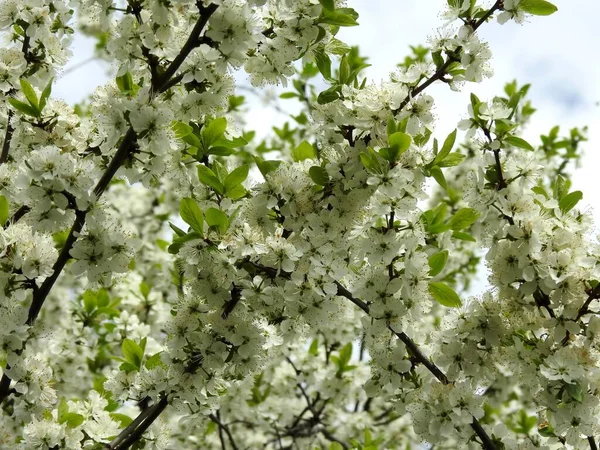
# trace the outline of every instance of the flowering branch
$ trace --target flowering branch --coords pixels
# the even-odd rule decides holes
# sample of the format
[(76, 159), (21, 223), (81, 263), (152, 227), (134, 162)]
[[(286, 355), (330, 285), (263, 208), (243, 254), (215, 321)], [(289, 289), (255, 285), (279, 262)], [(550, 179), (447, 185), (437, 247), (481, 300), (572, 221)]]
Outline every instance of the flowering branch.
[[(75, 221), (56, 261), (52, 268), (52, 275), (44, 280), (42, 286), (34, 292), (34, 296), (28, 314), (27, 324), (31, 326), (36, 320), (47, 297), (66, 264), (71, 258), (70, 252), (84, 226), (87, 211), (77, 210)], [(166, 85), (170, 79), (196, 45), (199, 35), (218, 6), (213, 4), (203, 8), (200, 1), (200, 16), (189, 37), (180, 52), (163, 75), (158, 92), (162, 92), (162, 87)], [(93, 190), (96, 199), (100, 198), (109, 185), (115, 174), (129, 156), (137, 138), (134, 130), (130, 127), (124, 136), (116, 152), (105, 171)], [(10, 395), (9, 388), (11, 380), (5, 371), (0, 382), (0, 404)]]
[(162, 396), (158, 402), (142, 411), (134, 421), (128, 426), (109, 444), (105, 448), (108, 450), (125, 450), (129, 448), (140, 439), (143, 434), (160, 415), (164, 411), (168, 404), (167, 396)]
[[(435, 82), (438, 81), (443, 80), (448, 70), (453, 63), (458, 60), (462, 51), (462, 47), (458, 47), (453, 54), (449, 55), (448, 59), (437, 70), (433, 75), (420, 85), (414, 87), (400, 104), (393, 112), (395, 114), (399, 113), (408, 103)], [(484, 23), (497, 11), (503, 9), (504, 0), (497, 0), (495, 4), (476, 22), (475, 21), (472, 25), (473, 32), (477, 31), (483, 23)]]

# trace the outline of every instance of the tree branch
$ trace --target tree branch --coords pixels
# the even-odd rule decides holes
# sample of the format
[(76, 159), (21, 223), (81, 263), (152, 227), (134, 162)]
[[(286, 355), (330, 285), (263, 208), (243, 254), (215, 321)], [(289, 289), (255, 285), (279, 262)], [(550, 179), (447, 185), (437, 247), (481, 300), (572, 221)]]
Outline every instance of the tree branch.
[[(208, 417), (215, 423), (216, 423), (219, 428), (220, 432), (224, 432), (227, 436), (233, 450), (238, 450), (238, 449), (228, 425), (222, 423), (220, 419), (220, 415), (218, 411), (216, 415), (210, 413)], [(221, 443), (224, 450), (225, 448), (224, 441), (222, 439)]]
[[(65, 266), (71, 257), (70, 252), (84, 226), (87, 211), (78, 211), (76, 213), (76, 218), (65, 243), (53, 267), (53, 274), (45, 280), (41, 287), (34, 294), (32, 303), (29, 309), (27, 324), (31, 326), (35, 322), (48, 295)], [(115, 154), (93, 191), (97, 199), (105, 192), (115, 174), (130, 154), (137, 137), (131, 126), (124, 136)], [(162, 77), (162, 85), (168, 82), (171, 77), (189, 54), (212, 13), (217, 9), (217, 5), (212, 4), (207, 7), (200, 6), (200, 16), (183, 48)], [(5, 374), (10, 368), (8, 365), (0, 382), (0, 404), (10, 395), (10, 385), (11, 379)]]
[(194, 27), (187, 40), (180, 52), (166, 70), (161, 78), (159, 85), (159, 92), (163, 92), (165, 86), (168, 86), (168, 81), (174, 76), (176, 72), (185, 60), (189, 54), (198, 44), (200, 36), (210, 17), (215, 11), (219, 5), (214, 4), (204, 7), (201, 1), (197, 3), (200, 13), (200, 18)]
[(140, 439), (143, 434), (161, 414), (168, 405), (168, 401), (166, 396), (163, 396), (158, 402), (142, 411), (134, 421), (127, 427), (109, 444), (105, 448), (108, 450), (125, 450), (131, 447), (134, 443)]
[[(429, 358), (424, 355), (414, 341), (407, 335), (403, 332), (397, 332), (388, 324), (387, 328), (403, 342), (412, 354), (416, 360), (422, 364), (444, 385), (451, 384), (444, 372), (435, 365)], [(496, 446), (476, 418), (474, 416), (471, 426), (482, 442), (482, 447), (486, 450), (496, 450)], [(365, 303), (355, 298), (346, 288), (339, 284), (342, 289), (338, 288), (338, 294), (346, 298), (356, 305), (357, 300), (362, 303), (363, 306), (358, 305), (365, 313), (369, 314), (369, 308)]]
[(13, 110), (9, 108), (7, 116), (7, 122), (5, 131), (5, 135), (0, 156), (0, 166), (7, 161), (9, 152), (10, 144), (12, 136), (14, 130), (10, 122), (13, 115)]
[[(455, 54), (447, 59), (443, 65), (439, 67), (437, 71), (428, 79), (422, 84), (413, 88), (401, 103), (397, 109), (393, 110), (394, 115), (401, 111), (408, 103), (436, 81), (441, 80), (447, 75), (447, 71), (450, 66), (461, 54), (463, 47), (459, 47), (455, 50)], [(473, 33), (484, 23), (497, 11), (503, 9), (503, 0), (497, 0), (493, 6), (487, 11), (485, 15), (473, 24)]]

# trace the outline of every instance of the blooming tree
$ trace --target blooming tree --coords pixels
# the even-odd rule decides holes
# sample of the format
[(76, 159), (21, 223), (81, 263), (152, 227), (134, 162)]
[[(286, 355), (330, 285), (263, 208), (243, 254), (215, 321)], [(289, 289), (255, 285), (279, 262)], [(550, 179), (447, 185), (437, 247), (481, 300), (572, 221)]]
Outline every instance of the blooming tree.
[[(557, 8), (546, 0), (448, 0), (444, 25), (431, 36), (427, 48), (417, 46), (385, 83), (371, 84), (361, 73), (368, 59), (335, 37), (340, 27), (357, 25), (358, 14), (341, 0), (5, 0), (0, 5), (3, 46), (0, 50), (0, 230), (1, 449), (188, 449), (207, 448), (340, 449), (415, 448), (425, 442), (437, 448), (531, 449), (596, 449), (600, 426), (599, 358), (600, 249), (589, 216), (575, 208), (583, 193), (570, 190), (569, 164), (578, 159), (585, 132), (575, 128), (565, 135), (556, 127), (534, 144), (518, 136), (535, 110), (526, 97), (529, 87), (510, 83), (496, 98), (480, 99), (474, 95), (457, 128), (467, 131), (464, 142), (436, 134), (429, 85), (443, 82), (456, 91), (491, 75), (491, 48), (477, 36), (480, 27), (552, 14)], [(117, 68), (116, 78), (75, 109), (52, 96), (53, 79), (67, 61), (74, 28), (98, 38), (98, 53)], [(262, 141), (245, 124), (246, 111), (232, 74), (244, 70), (257, 93), (266, 83), (289, 86), (282, 97), (299, 99), (304, 109)], [(465, 293), (479, 265), (489, 270), (490, 289), (471, 299)]]

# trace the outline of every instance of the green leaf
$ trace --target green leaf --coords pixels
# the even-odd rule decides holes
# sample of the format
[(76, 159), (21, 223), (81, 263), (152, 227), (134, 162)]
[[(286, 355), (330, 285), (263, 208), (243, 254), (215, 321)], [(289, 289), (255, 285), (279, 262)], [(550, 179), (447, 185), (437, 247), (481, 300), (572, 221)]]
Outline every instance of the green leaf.
[(576, 206), (579, 201), (584, 197), (581, 191), (574, 191), (563, 197), (559, 202), (559, 207), (562, 213), (565, 214)]
[(329, 176), (325, 168), (320, 166), (312, 166), (309, 170), (309, 175), (312, 180), (316, 184), (320, 186), (326, 186), (329, 181)]
[(122, 345), (122, 352), (125, 360), (132, 365), (133, 365), (138, 371), (141, 367), (144, 351), (141, 346), (134, 341), (130, 339), (124, 338)]
[(571, 397), (572, 398), (579, 403), (583, 403), (584, 392), (581, 386), (577, 382), (574, 384), (569, 384), (565, 383), (565, 388), (567, 392)]
[(65, 422), (66, 421), (65, 416), (68, 412), (68, 406), (67, 401), (65, 397), (61, 397), (61, 399), (58, 406), (58, 411), (57, 418), (59, 423), (61, 424)]
[(8, 101), (16, 110), (20, 111), (25, 114), (33, 117), (37, 117), (39, 116), (38, 111), (28, 104), (18, 100), (11, 97), (10, 98), (9, 96)]
[(132, 77), (130, 72), (128, 72), (123, 75), (118, 77), (116, 77), (116, 82), (117, 86), (122, 93), (128, 93), (134, 90), (134, 85)]
[(210, 187), (215, 190), (218, 194), (223, 195), (225, 189), (223, 185), (219, 180), (215, 173), (210, 169), (204, 165), (201, 164), (197, 166), (198, 178), (201, 183)]
[(530, 151), (534, 151), (535, 149), (533, 146), (523, 139), (516, 136), (507, 136), (503, 141), (507, 142), (515, 147), (523, 149)]
[(450, 153), (454, 145), (456, 140), (457, 131), (456, 129), (449, 134), (445, 140), (443, 145), (440, 151), (434, 161), (434, 165), (444, 160)]
[(334, 0), (319, 0), (319, 2), (323, 8), (324, 9), (329, 11), (333, 11), (335, 8)]
[(341, 85), (334, 85), (318, 94), (317, 100), (318, 104), (326, 104), (338, 100), (340, 97)]
[[(210, 155), (210, 154), (220, 156), (228, 156), (234, 154), (235, 152), (231, 147), (223, 146), (212, 146), (207, 150), (203, 153)], [(189, 136), (194, 136), (195, 138), (194, 134)]]
[(448, 286), (444, 283), (440, 282), (430, 282), (428, 288), (429, 292), (433, 297), (437, 301), (442, 305), (448, 307), (460, 307), (462, 303), (459, 297), (453, 289)]
[(525, 12), (529, 13), (533, 15), (546, 16), (550, 15), (556, 12), (558, 9), (555, 5), (547, 1), (543, 0), (523, 0), (518, 6), (519, 9)]
[(338, 9), (331, 10), (323, 9), (322, 13), (318, 20), (318, 23), (324, 23), (328, 24), (342, 27), (349, 26), (357, 26), (358, 24), (357, 20), (359, 15), (354, 9), (350, 8), (336, 8)]
[(375, 152), (372, 148), (368, 148), (366, 152), (360, 152), (359, 156), (364, 167), (369, 171), (376, 174), (383, 174), (383, 169)]
[(109, 414), (112, 419), (118, 422), (119, 422), (121, 427), (124, 428), (131, 424), (133, 421), (133, 419), (125, 414), (117, 413), (113, 412)]
[(398, 160), (399, 156), (405, 152), (410, 147), (412, 140), (411, 136), (405, 133), (401, 132), (395, 132), (388, 137), (389, 147), (388, 155), (392, 159), (389, 159), (390, 162), (394, 162)]
[(558, 175), (553, 185), (553, 198), (560, 201), (564, 197), (567, 195), (571, 184), (570, 180), (566, 179), (562, 176)]
[(269, 173), (277, 169), (277, 167), (283, 162), (278, 160), (264, 160), (258, 156), (254, 156), (254, 160), (259, 170), (264, 178)]
[(440, 273), (444, 268), (447, 262), (449, 253), (446, 249), (433, 255), (428, 258), (430, 268), (429, 275), (434, 277)]
[(477, 220), (480, 215), (480, 213), (475, 210), (471, 208), (460, 208), (454, 215), (450, 220), (449, 224), (451, 229), (456, 231), (468, 228)]
[(202, 128), (201, 133), (202, 141), (205, 151), (208, 151), (209, 147), (225, 134), (227, 125), (227, 121), (225, 117), (220, 117), (214, 119), (209, 123)]
[(171, 254), (177, 254), (185, 242), (197, 239), (202, 239), (203, 236), (199, 233), (195, 231), (178, 237), (174, 239), (172, 244), (168, 248), (168, 252)]
[(190, 134), (193, 133), (194, 129), (193, 127), (185, 123), (178, 121), (174, 121), (171, 125), (172, 130), (175, 132), (175, 136), (177, 139), (181, 139)]
[(161, 359), (161, 352), (159, 352), (146, 359), (145, 366), (149, 371), (155, 367), (162, 366), (163, 364), (162, 360)]
[(448, 189), (447, 182), (443, 173), (439, 166), (435, 165), (430, 169), (430, 173), (431, 175), (443, 189)]
[(343, 55), (340, 61), (338, 72), (339, 78), (339, 82), (342, 84), (347, 84), (348, 80), (349, 80), (350, 68), (349, 64), (348, 59), (345, 54)]
[(456, 239), (472, 242), (476, 242), (476, 240), (474, 237), (467, 233), (458, 231), (453, 231), (452, 237)]
[(451, 167), (459, 165), (465, 158), (466, 156), (462, 154), (457, 152), (453, 152), (448, 155), (444, 160), (436, 164), (440, 167)]
[(299, 97), (297, 96), (299, 95), (293, 92), (285, 92), (281, 94), (280, 94), (279, 98), (283, 99), (287, 99)]
[(51, 78), (46, 86), (42, 92), (39, 103), (39, 108), (38, 108), (41, 114), (47, 103), (47, 101), (51, 94), (52, 86), (52, 85), (54, 78)]
[(67, 427), (70, 428), (75, 428), (81, 425), (84, 421), (84, 417), (80, 414), (69, 412), (63, 417), (64, 421), (63, 423), (66, 423)]
[(247, 192), (245, 188), (240, 184), (240, 185), (235, 186), (226, 192), (227, 197), (233, 200), (237, 200), (245, 196)]
[(97, 301), (95, 293), (92, 291), (86, 290), (83, 294), (82, 298), (83, 300), (84, 310), (89, 314), (93, 312), (97, 307)]
[(323, 47), (320, 47), (313, 50), (313, 55), (317, 66), (320, 72), (326, 80), (331, 80), (331, 60), (325, 51)]
[(60, 424), (66, 423), (68, 428), (74, 428), (82, 424), (84, 420), (83, 416), (79, 414), (70, 412), (68, 410), (68, 406), (66, 398), (62, 397), (60, 401), (58, 406), (58, 410), (57, 419)]
[(347, 365), (351, 358), (352, 354), (352, 347), (353, 349), (352, 343), (348, 343), (343, 347), (342, 348), (339, 353), (339, 360), (343, 367), (347, 366)]
[(214, 208), (208, 208), (205, 213), (206, 221), (210, 227), (213, 227), (217, 229), (219, 233), (223, 234), (227, 231), (229, 224), (228, 218), (225, 213), (218, 209)]
[(191, 198), (182, 198), (180, 202), (180, 213), (181, 217), (185, 222), (191, 226), (193, 230), (203, 235), (204, 231), (203, 213), (195, 200)]
[(249, 169), (249, 165), (242, 165), (233, 170), (225, 179), (223, 184), (226, 192), (228, 193), (237, 186), (241, 185), (246, 179), (248, 175)]
[(7, 221), (9, 217), (9, 203), (6, 197), (4, 196), (0, 196), (0, 226), (3, 226)]
[(37, 96), (34, 89), (28, 81), (24, 79), (20, 79), (21, 89), (26, 98), (31, 106), (39, 113), (39, 105), (38, 101)]
[(313, 356), (318, 356), (319, 350), (319, 340), (315, 338), (311, 343), (310, 347), (309, 348), (308, 353)]
[(292, 151), (292, 157), (295, 162), (302, 161), (306, 159), (315, 159), (317, 155), (313, 146), (308, 141), (304, 141)]

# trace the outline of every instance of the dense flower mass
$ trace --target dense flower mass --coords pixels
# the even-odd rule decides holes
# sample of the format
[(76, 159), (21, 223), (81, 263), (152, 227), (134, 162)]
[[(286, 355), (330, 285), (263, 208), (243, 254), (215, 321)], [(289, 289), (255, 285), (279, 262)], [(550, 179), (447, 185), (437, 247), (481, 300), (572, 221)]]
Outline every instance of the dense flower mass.
[[(565, 137), (556, 126), (535, 146), (518, 136), (535, 110), (526, 98), (529, 87), (510, 82), (500, 96), (482, 100), (472, 94), (468, 114), (456, 126), (467, 133), (459, 145), (456, 130), (447, 136), (435, 135), (434, 98), (424, 90), (439, 80), (455, 91), (491, 75), (491, 48), (477, 34), (481, 26), (552, 14), (557, 8), (546, 0), (448, 0), (441, 27), (382, 83), (370, 83), (361, 73), (368, 59), (335, 37), (340, 27), (357, 25), (358, 13), (341, 0), (5, 0), (0, 6), (3, 47), (0, 51), (0, 356), (1, 448), (48, 450), (73, 449), (319, 448), (328, 449), (414, 448), (425, 443), (447, 449), (596, 449), (600, 433), (599, 346), (600, 247), (589, 216), (575, 208), (583, 193), (570, 190), (569, 163), (578, 158), (586, 130), (574, 129)], [(116, 66), (116, 78), (75, 108), (51, 97), (53, 81), (70, 56), (69, 46), (75, 29), (98, 39), (98, 55)], [(256, 90), (271, 83), (289, 87), (282, 97), (299, 99), (304, 110), (261, 142), (244, 124), (244, 99), (235, 88), (242, 71)], [(489, 270), (489, 290), (466, 299), (467, 287), (481, 264)], [(321, 76), (328, 87), (318, 93), (314, 79)]]

